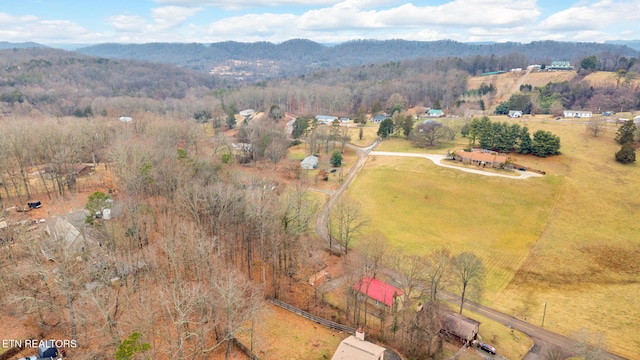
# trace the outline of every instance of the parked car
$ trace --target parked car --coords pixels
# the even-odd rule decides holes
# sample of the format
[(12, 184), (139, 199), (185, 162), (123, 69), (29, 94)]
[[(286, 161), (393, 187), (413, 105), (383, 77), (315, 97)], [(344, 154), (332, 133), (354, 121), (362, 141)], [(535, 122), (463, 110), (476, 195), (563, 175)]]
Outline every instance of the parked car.
[(496, 353), (496, 349), (492, 346), (488, 344), (484, 343), (478, 343), (478, 347), (483, 350), (495, 355)]
[(332, 170), (329, 172), (334, 173), (338, 170), (336, 169), (330, 169)]

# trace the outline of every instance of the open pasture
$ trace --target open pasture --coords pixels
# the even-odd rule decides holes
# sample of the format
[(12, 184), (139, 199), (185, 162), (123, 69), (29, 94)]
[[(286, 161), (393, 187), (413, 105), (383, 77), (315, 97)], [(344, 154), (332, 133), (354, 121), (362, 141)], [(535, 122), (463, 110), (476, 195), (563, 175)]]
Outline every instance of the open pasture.
[(562, 155), (548, 158), (514, 155), (516, 162), (547, 172), (543, 178), (520, 180), (490, 178), (439, 167), (424, 159), (393, 157), (371, 157), (350, 189), (350, 195), (358, 199), (371, 219), (371, 226), (385, 233), (393, 246), (409, 253), (426, 254), (445, 246), (455, 254), (471, 250), (484, 260), (488, 270), (484, 303), (508, 314), (516, 314), (540, 325), (545, 301), (547, 305), (545, 327), (570, 336), (582, 328), (603, 336), (609, 350), (632, 359), (640, 356), (640, 341), (633, 336), (640, 325), (640, 310), (632, 305), (640, 295), (640, 236), (640, 225), (635, 216), (640, 212), (639, 169), (638, 164), (624, 165), (614, 162), (614, 154), (620, 147), (613, 140), (617, 128), (613, 125), (595, 139), (586, 130), (585, 125), (574, 121), (556, 121), (538, 116), (528, 120), (513, 120), (529, 127), (531, 134), (540, 129), (549, 130), (560, 137)]

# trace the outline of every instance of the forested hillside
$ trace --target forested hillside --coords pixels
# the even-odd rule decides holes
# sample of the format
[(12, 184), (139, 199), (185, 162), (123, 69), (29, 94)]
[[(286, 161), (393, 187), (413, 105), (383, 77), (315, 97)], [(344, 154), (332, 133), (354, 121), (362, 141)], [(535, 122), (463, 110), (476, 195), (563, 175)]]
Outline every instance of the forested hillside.
[[(550, 41), (539, 41), (526, 44), (516, 43), (472, 44), (446, 40), (428, 42), (399, 40), (356, 40), (339, 44), (332, 47), (319, 44), (308, 40), (296, 39), (277, 44), (265, 42), (251, 43), (227, 42), (204, 44), (151, 43), (147, 44), (104, 44), (86, 47), (77, 50), (84, 54), (98, 57), (135, 59), (169, 63), (201, 71), (208, 71), (217, 66), (233, 60), (243, 61), (255, 65), (260, 61), (275, 61), (272, 67), (259, 69), (253, 66), (257, 80), (267, 77), (297, 75), (325, 67), (354, 66), (427, 57), (432, 58), (458, 57), (463, 58), (475, 56), (486, 57), (497, 57), (513, 54), (519, 54), (519, 60), (510, 64), (497, 64), (493, 67), (474, 68), (472, 74), (486, 71), (509, 70), (509, 66), (522, 67), (535, 63), (548, 64), (554, 60), (561, 60), (579, 62), (581, 58), (591, 55), (600, 55), (604, 62), (601, 70), (606, 70), (613, 64), (607, 64), (609, 60), (620, 56), (637, 57), (639, 52), (624, 45), (589, 43), (573, 43)], [(247, 67), (245, 62), (241, 67)]]

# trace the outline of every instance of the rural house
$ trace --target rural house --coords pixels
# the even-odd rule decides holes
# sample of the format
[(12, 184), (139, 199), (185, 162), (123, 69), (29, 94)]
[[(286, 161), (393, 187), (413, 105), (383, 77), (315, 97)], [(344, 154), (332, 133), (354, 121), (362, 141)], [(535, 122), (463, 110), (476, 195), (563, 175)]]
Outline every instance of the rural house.
[(452, 335), (460, 338), (463, 342), (468, 343), (474, 340), (477, 336), (479, 329), (480, 322), (466, 317), (458, 313), (446, 312), (441, 316), (442, 332), (448, 335)]
[(570, 110), (565, 110), (562, 115), (566, 118), (590, 118), (593, 116), (591, 111)]
[(552, 61), (551, 65), (547, 66), (546, 70), (552, 71), (553, 70), (573, 70), (574, 68), (575, 67), (571, 66), (569, 61)]
[(301, 168), (306, 170), (310, 170), (315, 169), (318, 167), (319, 161), (318, 157), (316, 156), (311, 155), (304, 158), (301, 163)]
[(385, 348), (364, 340), (364, 332), (358, 329), (355, 336), (350, 336), (342, 341), (333, 356), (331, 360), (384, 360), (384, 356)]
[(370, 120), (374, 123), (380, 123), (390, 117), (387, 115), (376, 115)]
[(441, 117), (445, 116), (443, 110), (437, 109), (430, 109), (429, 111), (428, 109), (427, 116), (430, 117)]
[(469, 151), (459, 150), (455, 152), (454, 159), (462, 162), (466, 164), (472, 164), (480, 166), (487, 166), (495, 168), (503, 168), (507, 161), (507, 156), (503, 155), (499, 155), (497, 152), (489, 151)]
[(316, 119), (318, 124), (325, 125), (331, 124), (334, 121), (338, 119), (336, 116), (318, 115), (316, 115), (315, 118)]
[(377, 279), (369, 277), (363, 277), (359, 282), (354, 285), (353, 289), (375, 301), (375, 305), (383, 304), (389, 307), (391, 307), (396, 304), (396, 299), (404, 295), (403, 291), (391, 285), (385, 283)]
[(509, 117), (512, 118), (518, 118), (522, 117), (523, 113), (522, 111), (512, 110), (510, 110), (508, 114)]

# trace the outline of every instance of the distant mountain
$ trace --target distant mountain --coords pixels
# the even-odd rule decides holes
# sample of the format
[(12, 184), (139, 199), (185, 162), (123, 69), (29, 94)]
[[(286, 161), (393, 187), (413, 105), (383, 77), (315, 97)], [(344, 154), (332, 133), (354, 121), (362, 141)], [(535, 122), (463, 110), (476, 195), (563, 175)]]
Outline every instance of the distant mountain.
[(640, 50), (640, 40), (614, 40), (612, 41), (607, 41), (604, 43), (611, 44), (620, 45), (624, 45), (636, 50)]
[(379, 40), (356, 40), (330, 46), (303, 39), (296, 39), (277, 44), (267, 42), (243, 43), (230, 41), (210, 44), (190, 43), (104, 44), (80, 48), (77, 52), (96, 57), (142, 60), (175, 64), (182, 67), (239, 77), (246, 77), (255, 79), (296, 75), (307, 73), (321, 68), (345, 66), (357, 66), (383, 62), (398, 61), (423, 57), (438, 58), (484, 56), (517, 54), (524, 58), (522, 67), (532, 63), (548, 63), (553, 60), (561, 60), (577, 62), (586, 56), (604, 54), (616, 54), (631, 57), (640, 57), (640, 51), (623, 44), (580, 43), (549, 41), (538, 41), (525, 44), (512, 42), (504, 43), (463, 43), (450, 40), (433, 41)]
[(0, 49), (10, 49), (17, 48), (21, 49), (28, 48), (46, 48), (47, 46), (32, 42), (14, 43), (4, 41), (0, 41)]

